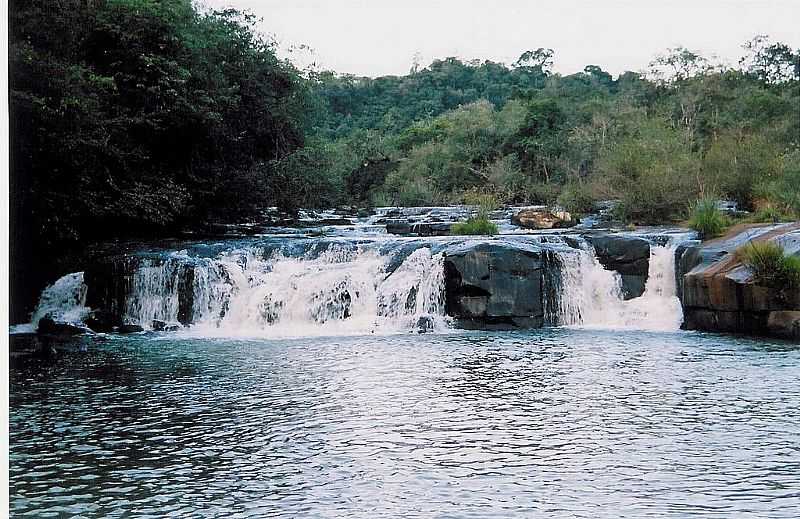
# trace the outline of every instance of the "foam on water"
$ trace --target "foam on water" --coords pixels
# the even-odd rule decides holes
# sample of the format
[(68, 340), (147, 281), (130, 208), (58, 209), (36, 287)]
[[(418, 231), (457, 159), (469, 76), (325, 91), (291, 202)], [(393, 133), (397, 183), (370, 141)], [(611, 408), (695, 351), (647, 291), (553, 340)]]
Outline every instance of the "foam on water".
[(145, 266), (137, 270), (126, 309), (126, 320), (148, 328), (154, 319), (170, 322), (179, 322), (179, 286), (191, 282), (191, 334), (206, 336), (266, 336), (273, 337), (383, 333), (417, 330), (432, 331), (448, 327), (444, 309), (443, 257), (423, 247), (414, 251), (392, 272), (387, 272), (388, 258), (371, 249), (332, 246), (317, 256), (287, 257), (278, 252), (264, 258), (262, 251), (255, 249), (233, 250), (216, 259), (202, 259), (189, 266), (183, 257), (173, 257), (158, 265)]
[(43, 290), (36, 308), (32, 314), (30, 323), (16, 325), (11, 328), (11, 333), (23, 333), (35, 331), (40, 320), (46, 316), (68, 322), (80, 322), (87, 316), (90, 311), (86, 306), (87, 287), (84, 282), (84, 272), (78, 272), (65, 275)]
[(559, 325), (617, 329), (634, 329), (660, 331), (674, 331), (680, 328), (683, 318), (681, 305), (676, 293), (674, 262), (675, 248), (669, 244), (665, 246), (651, 245), (648, 278), (643, 295), (627, 301), (623, 299), (622, 278), (617, 272), (607, 270), (600, 264), (591, 248), (563, 252), (559, 254), (561, 284), (553, 319)]

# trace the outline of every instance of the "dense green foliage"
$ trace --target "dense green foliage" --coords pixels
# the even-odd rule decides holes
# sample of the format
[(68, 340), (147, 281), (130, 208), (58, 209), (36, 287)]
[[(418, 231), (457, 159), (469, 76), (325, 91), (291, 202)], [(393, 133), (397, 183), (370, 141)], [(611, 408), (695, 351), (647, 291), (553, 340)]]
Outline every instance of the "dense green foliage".
[(696, 230), (702, 239), (712, 238), (721, 235), (729, 223), (728, 220), (718, 207), (715, 199), (711, 198), (705, 198), (697, 201), (693, 208), (689, 224), (692, 229)]
[(305, 124), (311, 109), (307, 85), (293, 67), (277, 59), (269, 43), (252, 32), (253, 19), (234, 11), (198, 13), (188, 0), (15, 0), (11, 6), (10, 91), (14, 192), (20, 215), (33, 219), (27, 223), (51, 243), (173, 226), (208, 214), (209, 207), (239, 211), (283, 195), (274, 187), (289, 188), (285, 182), (270, 182), (270, 176), (286, 176), (286, 167), (278, 162), (304, 143)]
[[(338, 188), (338, 200), (409, 205), (447, 204), (461, 200), (463, 192), (477, 188), (495, 193), (504, 202), (559, 203), (575, 213), (587, 212), (596, 200), (619, 199), (619, 215), (629, 221), (646, 223), (685, 219), (695, 201), (711, 194), (736, 200), (744, 210), (770, 206), (785, 215), (797, 215), (800, 210), (800, 74), (799, 53), (759, 36), (744, 46), (746, 54), (738, 68), (715, 67), (699, 55), (679, 47), (655, 59), (647, 76), (628, 72), (615, 79), (597, 66), (587, 66), (584, 72), (563, 77), (550, 71), (552, 52), (542, 49), (526, 54), (513, 67), (485, 61), (465, 63), (450, 58), (404, 76), (372, 79), (320, 74), (312, 78), (323, 109), (310, 146), (331, 151), (357, 167), (350, 170), (339, 160), (331, 170), (319, 170)], [(372, 174), (363, 163), (383, 166)], [(535, 66), (524, 60), (536, 54)]]
[(737, 259), (752, 270), (755, 280), (763, 285), (782, 288), (800, 287), (800, 257), (794, 256), (787, 256), (781, 245), (772, 241), (764, 241), (760, 242), (749, 242), (735, 251)]

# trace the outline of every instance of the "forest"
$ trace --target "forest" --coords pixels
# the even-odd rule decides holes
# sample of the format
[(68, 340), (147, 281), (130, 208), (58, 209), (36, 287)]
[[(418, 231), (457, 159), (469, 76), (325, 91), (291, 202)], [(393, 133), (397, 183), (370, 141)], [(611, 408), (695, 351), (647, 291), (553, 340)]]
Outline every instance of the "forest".
[(423, 67), (416, 63), (407, 75), (369, 78), (298, 68), (276, 55), (276, 44), (257, 31), (258, 20), (244, 11), (200, 9), (189, 0), (11, 0), (9, 29), (12, 263), (35, 269), (57, 248), (64, 249), (99, 240), (170, 235), (214, 221), (243, 220), (272, 205), (290, 213), (305, 207), (457, 204), (476, 194), (493, 196), (501, 203), (558, 204), (576, 213), (586, 212), (598, 200), (619, 199), (618, 218), (631, 223), (660, 223), (685, 220), (695, 201), (715, 197), (736, 200), (743, 209), (763, 210), (778, 218), (798, 218), (800, 203), (800, 51), (760, 34), (743, 43), (741, 61), (725, 66), (685, 48), (668, 49), (654, 58), (649, 70), (613, 76), (594, 63), (578, 73), (563, 76), (553, 71), (557, 50), (533, 47), (512, 64), (444, 58)]

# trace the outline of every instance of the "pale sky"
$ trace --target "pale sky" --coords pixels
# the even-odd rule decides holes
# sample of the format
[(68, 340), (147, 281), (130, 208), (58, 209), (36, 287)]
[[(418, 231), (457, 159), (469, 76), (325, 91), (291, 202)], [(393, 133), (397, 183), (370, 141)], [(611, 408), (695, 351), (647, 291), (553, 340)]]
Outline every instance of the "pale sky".
[[(800, 0), (494, 0), (407, 0), (399, 1), (371, 0), (202, 0), (202, 4), (213, 7), (232, 7), (249, 10), (263, 19), (259, 29), (279, 41), (282, 56), (291, 58), (301, 68), (314, 62), (317, 68), (365, 76), (402, 75), (409, 71), (415, 53), (420, 53), (423, 67), (436, 58), (456, 56), (462, 59), (487, 59), (511, 64), (524, 51), (543, 47), (555, 50), (555, 70), (563, 74), (575, 73), (588, 64), (596, 64), (615, 75), (625, 70), (644, 70), (656, 54), (680, 45), (730, 64), (735, 64), (743, 53), (741, 45), (757, 34), (768, 34), (772, 41), (780, 41), (800, 49)], [(313, 54), (301, 51), (287, 52), (291, 47), (305, 44), (313, 49)]]

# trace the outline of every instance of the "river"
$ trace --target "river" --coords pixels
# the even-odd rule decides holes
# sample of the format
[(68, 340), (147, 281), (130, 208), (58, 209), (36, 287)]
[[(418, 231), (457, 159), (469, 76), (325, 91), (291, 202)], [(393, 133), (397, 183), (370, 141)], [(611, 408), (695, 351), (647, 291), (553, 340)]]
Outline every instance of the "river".
[[(800, 506), (800, 376), (800, 347), (784, 342), (681, 331), (670, 238), (651, 245), (650, 274), (642, 296), (625, 301), (620, 278), (599, 265), (590, 246), (553, 235), (515, 237), (516, 248), (548, 250), (557, 276), (544, 312), (545, 328), (508, 331), (461, 330), (444, 309), (443, 256), (470, 244), (450, 238), (399, 239), (349, 234), (339, 239), (276, 236), (189, 244), (172, 250), (144, 251), (126, 278), (125, 318), (146, 330), (137, 334), (102, 334), (60, 343), (58, 355), (14, 355), (10, 375), (10, 502), (13, 515), (44, 517), (560, 517), (797, 517)], [(88, 312), (83, 272), (67, 275), (45, 291), (29, 328), (52, 311), (79, 321)], [(151, 331), (157, 320), (176, 325), (177, 331)]]

